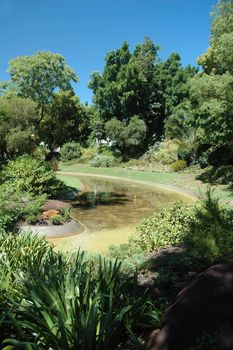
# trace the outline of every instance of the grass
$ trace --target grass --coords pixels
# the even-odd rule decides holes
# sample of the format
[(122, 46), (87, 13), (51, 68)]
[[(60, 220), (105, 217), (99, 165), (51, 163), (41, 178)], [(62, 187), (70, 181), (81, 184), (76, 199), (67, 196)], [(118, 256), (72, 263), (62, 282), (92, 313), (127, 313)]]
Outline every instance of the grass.
[[(92, 174), (102, 175), (113, 176), (135, 180), (145, 181), (151, 183), (160, 184), (190, 193), (198, 194), (200, 191), (204, 191), (207, 187), (207, 185), (195, 179), (197, 173), (183, 172), (165, 172), (134, 170), (127, 168), (116, 167), (110, 168), (97, 168), (86, 165), (78, 164), (67, 165), (61, 162), (59, 169), (60, 171), (67, 172), (72, 172)], [(231, 190), (225, 185), (219, 185), (215, 187), (215, 194), (219, 199), (227, 201), (233, 199), (233, 194)], [(58, 175), (61, 176), (65, 176), (60, 178), (65, 181), (70, 177), (71, 181), (75, 182), (76, 178), (70, 176)]]
[(63, 175), (57, 174), (57, 177), (65, 183), (66, 185), (75, 189), (81, 189), (83, 187), (82, 183), (78, 178), (67, 175)]

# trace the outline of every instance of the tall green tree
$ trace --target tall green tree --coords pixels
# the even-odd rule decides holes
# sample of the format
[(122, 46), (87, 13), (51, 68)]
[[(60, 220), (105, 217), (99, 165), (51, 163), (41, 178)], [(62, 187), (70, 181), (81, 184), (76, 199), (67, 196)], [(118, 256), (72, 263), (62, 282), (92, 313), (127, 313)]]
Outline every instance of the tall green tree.
[(145, 38), (144, 42), (137, 45), (133, 53), (130, 53), (128, 45), (124, 42), (120, 49), (107, 54), (106, 59), (106, 64), (102, 74), (95, 72), (92, 76), (89, 86), (93, 91), (94, 96), (93, 100), (99, 115), (100, 120), (105, 123), (113, 118), (128, 123), (136, 114), (146, 124), (147, 134), (145, 145), (161, 138), (164, 134), (164, 125), (168, 116), (178, 104), (182, 102), (188, 95), (187, 80), (195, 74), (196, 70), (190, 67), (183, 68), (178, 54), (172, 54), (165, 62), (161, 62), (158, 56), (159, 46), (154, 43), (151, 39)]
[(213, 146), (217, 146), (227, 144), (231, 144), (233, 139), (233, 2), (230, 0), (220, 0), (212, 13), (212, 21), (210, 42), (210, 46), (204, 54), (198, 58), (198, 63), (203, 66), (204, 72), (200, 73), (192, 80), (190, 89), (193, 112), (192, 124), (198, 129), (199, 136), (201, 143), (208, 143)]
[(35, 125), (38, 119), (37, 104), (32, 100), (28, 98), (27, 99), (16, 96), (13, 94), (7, 97), (5, 96), (0, 96), (0, 132), (1, 136), (0, 143), (0, 150), (2, 157), (8, 158), (14, 155), (18, 155), (26, 153), (31, 153), (32, 149), (32, 141), (31, 136), (35, 131)]
[(111, 119), (110, 121), (106, 122), (105, 127), (107, 134), (112, 143), (112, 147), (115, 151), (119, 151), (125, 160), (129, 159), (130, 157), (134, 157), (139, 155), (143, 149), (143, 145), (146, 138), (146, 132), (147, 130), (145, 122), (137, 116), (133, 116), (128, 123), (125, 121), (121, 121), (115, 118)]
[(19, 97), (30, 98), (36, 102), (40, 111), (40, 116), (39, 123), (43, 118), (45, 110), (51, 101), (57, 89), (72, 90), (71, 81), (77, 82), (78, 80), (77, 76), (65, 61), (64, 57), (61, 55), (45, 51), (41, 51), (31, 56), (21, 56), (14, 59), (9, 62), (9, 67), (8, 71), (11, 78), (9, 84), (10, 87)]
[(61, 90), (54, 94), (41, 124), (40, 129), (40, 138), (48, 145), (51, 150), (68, 142), (72, 141), (83, 142), (87, 139), (90, 132), (89, 122), (90, 118), (90, 114), (88, 108), (80, 103), (79, 99), (72, 91), (68, 90)]

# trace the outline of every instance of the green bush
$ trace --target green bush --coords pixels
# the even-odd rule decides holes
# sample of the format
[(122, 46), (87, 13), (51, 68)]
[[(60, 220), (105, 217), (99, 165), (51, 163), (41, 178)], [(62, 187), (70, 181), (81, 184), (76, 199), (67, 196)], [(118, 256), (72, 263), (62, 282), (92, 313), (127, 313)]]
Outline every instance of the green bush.
[(216, 167), (218, 168), (210, 166), (204, 170), (204, 172), (196, 177), (197, 179), (202, 181), (205, 182), (216, 184), (228, 184), (232, 185), (233, 183), (233, 166), (231, 165), (223, 165), (225, 166)]
[(182, 242), (189, 231), (190, 225), (195, 219), (195, 215), (194, 211), (193, 206), (188, 205), (181, 202), (176, 202), (168, 208), (164, 209), (157, 213), (144, 220), (137, 228), (136, 234), (130, 238), (129, 242), (131, 249), (135, 248), (139, 248), (143, 251), (148, 251), (155, 250), (166, 247), (172, 245), (178, 244)]
[(40, 217), (40, 213), (42, 212), (42, 207), (46, 199), (46, 195), (36, 196), (32, 194), (28, 193), (19, 193), (15, 192), (14, 187), (10, 186), (3, 184), (5, 185), (0, 186), (0, 213), (1, 211), (0, 220), (0, 231), (4, 231), (9, 230), (13, 231), (15, 225), (17, 221), (25, 221), (25, 220), (29, 223), (34, 223), (38, 221)]
[(40, 145), (42, 146), (37, 146), (34, 151), (33, 153), (34, 157), (35, 157), (41, 160), (45, 160), (47, 156), (49, 153), (48, 149), (44, 146)]
[(46, 162), (29, 156), (18, 157), (16, 160), (9, 161), (7, 165), (4, 168), (1, 173), (1, 178), (2, 182), (4, 182), (6, 186), (12, 186), (15, 192), (19, 193), (23, 193), (27, 192), (33, 195), (40, 195), (45, 194), (49, 197), (59, 195), (62, 190), (64, 189), (64, 185), (61, 181), (57, 179), (54, 173)]
[(71, 209), (69, 208), (64, 208), (60, 210), (60, 214), (62, 218), (62, 220), (66, 222), (70, 220), (71, 218)]
[(80, 144), (75, 142), (69, 142), (64, 144), (63, 144), (60, 151), (61, 156), (61, 160), (65, 162), (68, 161), (75, 159), (77, 159), (81, 157), (82, 151)]
[(82, 149), (82, 154), (80, 158), (80, 161), (83, 163), (87, 163), (91, 161), (91, 159), (93, 159), (99, 152), (99, 148), (96, 146), (91, 146), (93, 147), (83, 148)]
[(185, 162), (188, 164), (190, 164), (191, 160), (191, 157), (189, 149), (186, 148), (185, 145), (180, 145), (177, 150), (178, 161), (179, 160), (187, 161)]
[(173, 171), (177, 172), (186, 168), (187, 166), (187, 162), (184, 160), (178, 160), (176, 161), (171, 164)]
[(114, 164), (114, 159), (113, 157), (100, 154), (98, 154), (90, 161), (91, 166), (96, 167), (112, 167)]
[(219, 204), (218, 199), (214, 198), (209, 190), (201, 201), (189, 205), (178, 202), (146, 219), (138, 226), (136, 235), (131, 237), (129, 243), (131, 250), (138, 247), (143, 251), (147, 251), (156, 250), (173, 245), (182, 244), (186, 246), (188, 254), (197, 261), (201, 261), (207, 264), (228, 259), (233, 256), (233, 210), (226, 206)]
[(51, 217), (50, 217), (49, 221), (50, 221), (52, 225), (61, 225), (63, 223), (63, 219), (61, 215), (55, 215)]
[(177, 152), (178, 149), (180, 144), (180, 141), (176, 140), (165, 140), (159, 144), (159, 149), (157, 143), (155, 149), (150, 156), (152, 160), (158, 162), (162, 164), (170, 164), (174, 162), (178, 159)]

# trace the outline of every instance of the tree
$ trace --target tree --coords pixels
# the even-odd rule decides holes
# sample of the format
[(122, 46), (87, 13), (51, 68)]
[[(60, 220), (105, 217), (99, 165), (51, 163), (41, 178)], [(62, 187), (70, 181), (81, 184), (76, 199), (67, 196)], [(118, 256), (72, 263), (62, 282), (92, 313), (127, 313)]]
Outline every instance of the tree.
[(5, 96), (0, 96), (0, 132), (1, 136), (0, 143), (0, 150), (3, 158), (9, 158), (9, 157), (17, 154), (18, 155), (26, 153), (31, 153), (32, 147), (32, 141), (30, 135), (35, 132), (35, 125), (38, 118), (37, 110), (37, 106), (35, 102), (28, 98), (27, 99), (16, 96), (13, 94), (7, 97)]
[(72, 90), (71, 81), (77, 82), (78, 78), (72, 69), (67, 64), (63, 56), (62, 55), (44, 51), (42, 51), (30, 56), (24, 56), (18, 57), (10, 61), (8, 71), (11, 77), (10, 83), (11, 89), (13, 89), (18, 96), (26, 98), (30, 98), (36, 102), (40, 110), (40, 114), (39, 123), (43, 118), (45, 109), (51, 101), (57, 89)]
[(140, 155), (143, 149), (143, 144), (145, 140), (146, 136), (146, 131), (147, 131), (145, 122), (137, 116), (133, 116), (127, 124), (126, 121), (121, 121), (115, 118), (112, 119), (105, 124), (105, 127), (107, 136), (113, 143), (112, 147), (113, 147), (115, 151), (120, 151), (120, 152), (124, 159), (126, 159)]
[(73, 92), (69, 90), (65, 91), (61, 90), (54, 94), (52, 98), (49, 106), (41, 123), (40, 128), (40, 135), (42, 140), (48, 145), (50, 149), (53, 149), (64, 144), (64, 143), (73, 141), (84, 142), (87, 138), (90, 132), (89, 127), (89, 121), (90, 117), (88, 108), (80, 103), (79, 99)]
[(211, 35), (210, 40), (210, 46), (205, 53), (198, 58), (198, 62), (204, 69), (205, 73), (209, 74), (212, 72), (218, 74), (223, 74), (228, 72), (233, 75), (233, 14), (233, 4), (232, 0), (221, 0), (214, 8), (212, 15)]
[(145, 148), (155, 140), (160, 140), (164, 135), (164, 124), (168, 116), (178, 104), (188, 97), (188, 93), (187, 80), (195, 74), (197, 70), (190, 67), (182, 68), (179, 54), (172, 54), (167, 61), (161, 62), (158, 56), (159, 46), (155, 44), (151, 39), (145, 38), (144, 42), (137, 45), (133, 53), (130, 53), (128, 45), (124, 42), (120, 49), (107, 54), (106, 59), (106, 64), (102, 74), (96, 72), (92, 74), (89, 86), (93, 91), (94, 95), (93, 101), (98, 112), (100, 121), (104, 123), (115, 118), (120, 121), (128, 124), (132, 118), (136, 115), (145, 123), (147, 131), (146, 140), (143, 144)]
[(192, 106), (192, 123), (198, 130), (199, 137), (202, 143), (208, 143), (213, 146), (218, 146), (232, 143), (233, 135), (233, 2), (230, 0), (223, 0), (218, 2), (213, 14), (212, 26), (211, 31), (210, 46), (204, 54), (198, 58), (198, 63), (203, 66), (204, 72), (197, 75), (191, 82), (190, 95)]

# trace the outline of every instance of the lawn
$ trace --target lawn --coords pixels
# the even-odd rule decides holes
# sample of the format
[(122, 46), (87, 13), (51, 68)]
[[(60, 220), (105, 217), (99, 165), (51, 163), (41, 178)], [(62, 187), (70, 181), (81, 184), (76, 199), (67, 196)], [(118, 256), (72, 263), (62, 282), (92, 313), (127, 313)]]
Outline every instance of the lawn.
[[(92, 167), (87, 165), (77, 164), (68, 165), (61, 163), (59, 167), (59, 171), (66, 172), (82, 173), (91, 174), (104, 175), (143, 181), (149, 182), (155, 184), (160, 184), (179, 190), (184, 191), (188, 193), (194, 194), (198, 194), (206, 190), (207, 185), (195, 179), (196, 174), (188, 172), (167, 172), (147, 171), (137, 170), (126, 168), (117, 167), (109, 168), (100, 168)], [(233, 195), (232, 191), (227, 188), (227, 186), (221, 185), (216, 186), (212, 186), (215, 190), (215, 195), (222, 200), (233, 200)], [(68, 181), (76, 185), (74, 186), (69, 184), (69, 185), (74, 187), (78, 185), (79, 180), (73, 177), (65, 175), (59, 175), (61, 179), (68, 184)]]

